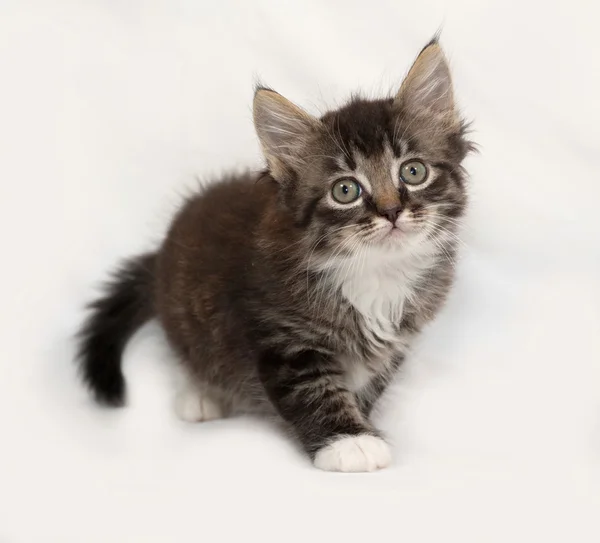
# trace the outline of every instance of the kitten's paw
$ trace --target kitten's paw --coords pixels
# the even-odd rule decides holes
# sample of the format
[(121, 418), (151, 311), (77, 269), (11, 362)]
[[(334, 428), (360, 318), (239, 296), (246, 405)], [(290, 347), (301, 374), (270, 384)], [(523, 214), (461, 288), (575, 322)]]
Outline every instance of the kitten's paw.
[(314, 459), (314, 464), (317, 468), (328, 471), (353, 472), (371, 472), (389, 466), (392, 457), (389, 445), (381, 438), (367, 434), (363, 435), (344, 437), (331, 443), (318, 451)]
[(175, 410), (178, 417), (182, 420), (188, 422), (199, 422), (217, 419), (223, 417), (223, 411), (220, 405), (207, 396), (199, 393), (198, 391), (191, 388), (187, 388), (179, 393), (175, 401)]

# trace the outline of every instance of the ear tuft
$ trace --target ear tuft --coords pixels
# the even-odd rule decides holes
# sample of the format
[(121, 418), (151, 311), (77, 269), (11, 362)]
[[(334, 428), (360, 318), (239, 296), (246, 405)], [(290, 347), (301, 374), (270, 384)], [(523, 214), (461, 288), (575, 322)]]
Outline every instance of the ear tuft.
[(253, 107), (253, 113), (255, 128), (272, 175), (276, 180), (282, 180), (290, 170), (301, 164), (304, 149), (312, 134), (321, 122), (273, 90), (261, 86), (256, 88)]

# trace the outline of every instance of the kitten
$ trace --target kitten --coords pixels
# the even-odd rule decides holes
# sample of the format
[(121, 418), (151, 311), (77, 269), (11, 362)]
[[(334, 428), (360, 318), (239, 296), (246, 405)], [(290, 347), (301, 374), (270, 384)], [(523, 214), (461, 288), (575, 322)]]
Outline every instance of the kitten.
[(174, 220), (159, 251), (129, 260), (117, 273), (104, 296), (91, 305), (92, 313), (80, 332), (80, 359), (82, 376), (100, 402), (118, 407), (124, 403), (125, 385), (121, 367), (121, 352), (132, 333), (149, 318), (157, 317), (188, 375), (188, 382), (176, 405), (182, 419), (201, 422), (241, 412), (275, 413), (286, 422), (317, 468), (336, 471), (373, 471), (391, 463), (390, 448), (368, 419), (374, 404), (402, 362), (413, 339), (439, 309), (451, 287), (456, 244), (455, 231), (466, 206), (465, 176), (461, 163), (472, 146), (465, 138), (465, 126), (455, 107), (448, 64), (436, 39), (421, 51), (395, 97), (372, 101), (355, 98), (342, 108), (317, 119), (268, 88), (257, 88), (254, 100), (254, 123), (268, 166), (262, 174), (233, 176), (211, 185), (187, 201)]

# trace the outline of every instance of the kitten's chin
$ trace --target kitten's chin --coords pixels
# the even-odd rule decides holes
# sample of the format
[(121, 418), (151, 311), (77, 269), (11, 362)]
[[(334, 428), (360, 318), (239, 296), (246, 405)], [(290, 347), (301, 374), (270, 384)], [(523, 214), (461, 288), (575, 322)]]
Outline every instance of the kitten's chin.
[(386, 239), (393, 240), (399, 240), (405, 237), (406, 233), (401, 230), (400, 228), (394, 227), (388, 231), (386, 235)]

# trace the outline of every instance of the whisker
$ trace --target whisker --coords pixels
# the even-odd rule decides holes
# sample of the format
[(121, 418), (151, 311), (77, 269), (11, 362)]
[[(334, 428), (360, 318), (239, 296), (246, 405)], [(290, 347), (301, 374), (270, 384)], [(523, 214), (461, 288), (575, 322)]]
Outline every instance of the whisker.
[[(433, 232), (437, 234), (442, 234), (448, 236), (453, 241), (459, 244), (464, 247), (468, 247), (466, 243), (455, 234), (439, 225), (431, 223), (426, 225), (433, 229)], [(435, 238), (430, 238), (433, 239)]]

